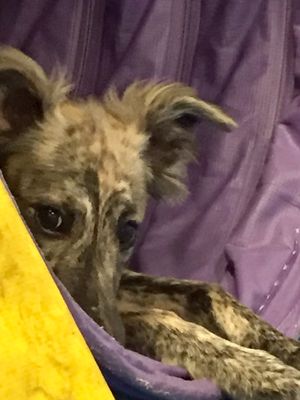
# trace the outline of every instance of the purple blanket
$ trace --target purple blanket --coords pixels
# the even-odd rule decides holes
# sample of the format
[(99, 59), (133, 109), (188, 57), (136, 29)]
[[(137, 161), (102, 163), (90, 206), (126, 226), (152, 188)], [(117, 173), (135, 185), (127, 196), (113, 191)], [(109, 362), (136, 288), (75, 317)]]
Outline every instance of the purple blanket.
[[(76, 86), (75, 90), (78, 95), (99, 94), (112, 83), (122, 88), (133, 80), (141, 78), (164, 78), (183, 81), (195, 87), (203, 99), (218, 103), (238, 120), (239, 128), (232, 134), (221, 135), (211, 127), (201, 123), (197, 133), (199, 145), (199, 162), (190, 168), (189, 185), (191, 193), (185, 203), (176, 207), (154, 202), (150, 204), (131, 265), (138, 271), (219, 282), (243, 302), (286, 334), (297, 337), (300, 332), (300, 259), (299, 252), (300, 230), (300, 52), (300, 6), (297, 0), (254, 0), (250, 1), (222, 0), (66, 0), (62, 1), (14, 0), (0, 0), (0, 42), (14, 45), (38, 60), (48, 72), (57, 63), (65, 65)], [(220, 397), (218, 390), (209, 382), (188, 380), (184, 371), (168, 367), (124, 349), (89, 319), (62, 288), (63, 293), (80, 328), (118, 398), (143, 399), (216, 399)]]

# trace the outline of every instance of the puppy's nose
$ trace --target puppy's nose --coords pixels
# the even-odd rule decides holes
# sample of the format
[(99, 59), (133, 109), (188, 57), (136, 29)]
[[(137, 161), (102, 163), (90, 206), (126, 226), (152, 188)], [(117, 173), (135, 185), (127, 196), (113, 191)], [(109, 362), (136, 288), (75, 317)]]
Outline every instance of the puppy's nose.
[(114, 314), (116, 315), (106, 318), (106, 319), (104, 323), (104, 329), (112, 336), (121, 344), (124, 345), (125, 343), (125, 331), (123, 323), (120, 316), (118, 314)]
[(104, 327), (105, 331), (115, 338), (120, 344), (125, 345), (125, 329), (121, 318), (115, 305), (116, 304), (108, 304), (105, 298), (99, 305), (97, 312), (96, 322), (100, 325)]

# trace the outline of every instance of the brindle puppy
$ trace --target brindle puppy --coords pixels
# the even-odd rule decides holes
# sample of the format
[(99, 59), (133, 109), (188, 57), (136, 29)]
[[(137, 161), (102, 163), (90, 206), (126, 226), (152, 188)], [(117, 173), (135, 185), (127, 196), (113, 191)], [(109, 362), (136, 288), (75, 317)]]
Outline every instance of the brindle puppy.
[(192, 89), (179, 84), (134, 84), (127, 89), (120, 99), (112, 90), (100, 102), (94, 99), (74, 100), (68, 96), (68, 87), (62, 79), (49, 79), (35, 62), (16, 50), (4, 46), (0, 51), (0, 166), (12, 192), (49, 265), (82, 307), (111, 334), (130, 348), (165, 362), (185, 367), (194, 378), (210, 378), (226, 391), (235, 397), (250, 399), (300, 399), (300, 353), (298, 343), (285, 337), (233, 299), (218, 286), (197, 282), (151, 277), (132, 273), (124, 269), (134, 243), (138, 223), (142, 220), (149, 195), (167, 198), (178, 198), (185, 192), (184, 182), (187, 164), (193, 157), (194, 146), (191, 131), (198, 117), (203, 116), (224, 127), (234, 127), (234, 122), (219, 109), (198, 99)]

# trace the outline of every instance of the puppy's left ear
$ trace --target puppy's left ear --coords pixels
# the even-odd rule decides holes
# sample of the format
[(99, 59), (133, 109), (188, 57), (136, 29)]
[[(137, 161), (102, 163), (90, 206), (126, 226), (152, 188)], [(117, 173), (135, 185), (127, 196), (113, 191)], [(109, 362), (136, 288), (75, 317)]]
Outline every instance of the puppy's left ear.
[(19, 50), (6, 46), (0, 46), (0, 142), (8, 141), (12, 139), (17, 135), (22, 133), (35, 124), (43, 119), (45, 112), (63, 98), (69, 89), (61, 76), (54, 79), (47, 77), (42, 68), (32, 59)]
[(173, 199), (180, 198), (186, 192), (185, 180), (188, 163), (193, 159), (196, 153), (196, 147), (192, 131), (199, 119), (207, 119), (227, 130), (236, 126), (235, 122), (218, 107), (200, 100), (192, 88), (178, 83), (172, 84), (134, 84), (124, 93), (124, 99), (130, 100), (131, 104), (136, 103), (136, 107), (142, 107), (143, 130), (149, 135), (148, 142), (144, 156), (149, 166), (148, 188), (150, 193), (156, 197), (163, 197)]

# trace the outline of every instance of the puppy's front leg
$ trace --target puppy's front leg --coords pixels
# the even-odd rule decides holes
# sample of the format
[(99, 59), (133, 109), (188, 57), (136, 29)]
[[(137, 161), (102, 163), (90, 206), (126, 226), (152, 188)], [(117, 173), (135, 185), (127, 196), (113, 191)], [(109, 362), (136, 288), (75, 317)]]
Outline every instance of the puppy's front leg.
[(299, 342), (286, 337), (256, 315), (246, 307), (242, 305), (222, 289), (219, 285), (193, 281), (154, 277), (126, 271), (122, 278), (119, 295), (119, 309), (136, 311), (157, 308), (172, 311), (185, 320), (201, 325), (219, 336), (245, 347), (264, 350), (277, 357), (286, 363), (300, 370), (300, 346)]
[(200, 326), (184, 320), (173, 312), (156, 309), (151, 309), (138, 312), (122, 312), (126, 333), (126, 345), (133, 350), (152, 357), (165, 363), (184, 367), (194, 378), (207, 378), (212, 380), (223, 390), (236, 398), (250, 399), (291, 400), (300, 399), (300, 372), (293, 368), (286, 365), (271, 355), (263, 351), (244, 348), (219, 337)]

